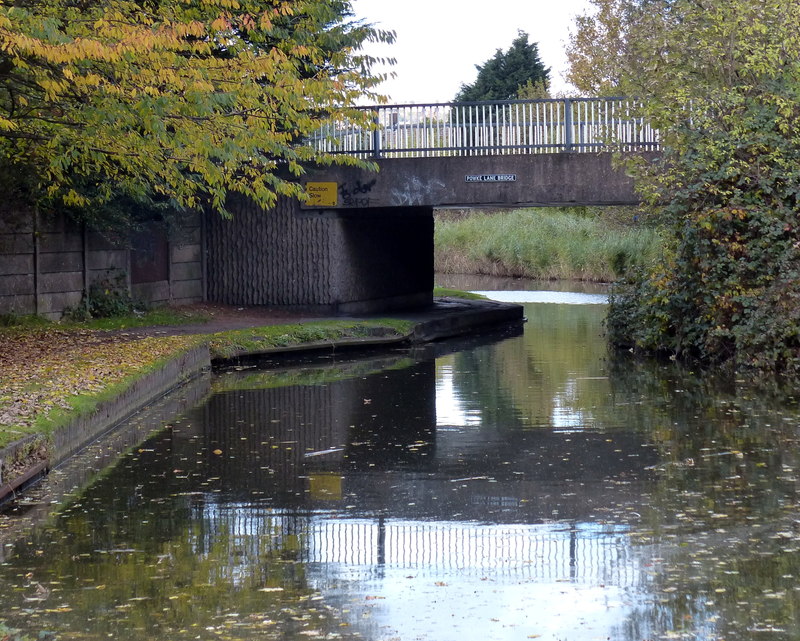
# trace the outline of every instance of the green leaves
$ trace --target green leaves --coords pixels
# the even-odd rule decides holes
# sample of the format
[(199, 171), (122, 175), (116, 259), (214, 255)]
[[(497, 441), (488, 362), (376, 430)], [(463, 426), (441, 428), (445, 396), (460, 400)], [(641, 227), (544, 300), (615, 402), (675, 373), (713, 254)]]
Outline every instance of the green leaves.
[(24, 173), (32, 179), (35, 198), (42, 207), (102, 207), (120, 196), (156, 203), (166, 199), (181, 209), (210, 204), (223, 213), (226, 193), (234, 191), (247, 195), (268, 208), (279, 193), (300, 194), (300, 189), (274, 173), (279, 162), (288, 161), (296, 174), (302, 162), (340, 162), (335, 156), (314, 157), (299, 141), (330, 120), (360, 124), (368, 117), (350, 108), (362, 96), (378, 98), (372, 91), (380, 79), (369, 72), (374, 59), (356, 53), (365, 39), (393, 40), (393, 35), (347, 19), (352, 15), (349, 2), (338, 0), (176, 0), (144, 7), (130, 0), (104, 0), (78, 12), (58, 0), (36, 0), (29, 10), (0, 7), (0, 63), (5, 73), (0, 76), (0, 159), (9, 175)]
[(638, 69), (629, 65), (620, 82), (622, 91), (644, 97), (643, 117), (661, 130), (664, 147), (660, 159), (650, 164), (639, 162), (634, 168), (642, 195), (675, 240), (675, 254), (650, 271), (632, 277), (620, 289), (612, 305), (610, 326), (613, 341), (651, 349), (688, 354), (713, 362), (731, 360), (742, 368), (754, 368), (762, 372), (800, 375), (799, 310), (792, 282), (800, 264), (800, 236), (796, 227), (800, 181), (800, 8), (782, 0), (695, 3), (688, 0), (657, 0), (644, 5), (626, 0), (626, 50), (642, 58)]
[(479, 72), (476, 80), (472, 84), (463, 84), (454, 101), (505, 100), (516, 99), (520, 91), (546, 94), (549, 83), (549, 68), (545, 67), (540, 58), (537, 43), (528, 43), (528, 34), (520, 30), (508, 50), (504, 52), (498, 49), (495, 55), (482, 65), (475, 65)]

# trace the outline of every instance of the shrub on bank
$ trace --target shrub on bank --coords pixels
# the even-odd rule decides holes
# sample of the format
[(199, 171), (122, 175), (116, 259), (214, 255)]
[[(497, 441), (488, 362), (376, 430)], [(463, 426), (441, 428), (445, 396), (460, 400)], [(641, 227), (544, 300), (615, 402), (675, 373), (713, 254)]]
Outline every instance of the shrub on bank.
[(695, 357), (716, 367), (724, 365), (761, 383), (771, 383), (774, 377), (800, 378), (800, 113), (800, 10), (785, 0), (733, 0), (710, 7), (690, 0), (660, 0), (639, 15), (634, 11), (626, 16), (647, 19), (644, 23), (629, 22), (627, 50), (636, 54), (636, 65), (625, 72), (620, 86), (641, 89), (640, 78), (647, 77), (646, 90), (638, 116), (659, 131), (660, 153), (652, 157), (626, 155), (625, 164), (645, 205), (660, 219), (673, 248), (667, 260), (627, 281), (611, 299), (609, 322), (612, 339), (617, 343)]
[(539, 208), (492, 213), (479, 213), (455, 219), (438, 218), (435, 232), (436, 270), (445, 273), (471, 273), (539, 279), (569, 279), (605, 282), (613, 281), (629, 268), (650, 263), (660, 255), (662, 244), (660, 236), (654, 229), (636, 223), (631, 215), (626, 225), (608, 217), (586, 215), (579, 210), (575, 211)]
[(633, 273), (616, 285), (611, 297), (607, 324), (611, 341), (617, 345), (686, 356), (712, 364), (730, 362), (736, 369), (783, 375), (794, 379), (800, 377), (800, 244), (794, 210), (762, 206), (709, 207), (687, 217), (676, 231), (674, 251), (668, 252), (663, 260), (651, 268)]

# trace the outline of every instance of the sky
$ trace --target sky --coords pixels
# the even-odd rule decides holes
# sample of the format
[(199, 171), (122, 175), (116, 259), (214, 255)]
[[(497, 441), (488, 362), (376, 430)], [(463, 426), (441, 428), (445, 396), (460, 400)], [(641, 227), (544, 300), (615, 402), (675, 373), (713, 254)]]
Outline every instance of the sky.
[(393, 69), (397, 76), (383, 84), (379, 91), (388, 95), (393, 103), (446, 102), (453, 99), (461, 84), (473, 82), (477, 75), (476, 64), (482, 64), (494, 55), (497, 49), (507, 50), (520, 30), (527, 31), (530, 42), (538, 43), (540, 57), (545, 65), (551, 68), (551, 90), (555, 93), (572, 89), (563, 77), (566, 67), (565, 47), (576, 16), (590, 10), (589, 0), (352, 0), (352, 5), (358, 17), (382, 29), (396, 31), (397, 40), (393, 45), (369, 46), (368, 53), (397, 58)]

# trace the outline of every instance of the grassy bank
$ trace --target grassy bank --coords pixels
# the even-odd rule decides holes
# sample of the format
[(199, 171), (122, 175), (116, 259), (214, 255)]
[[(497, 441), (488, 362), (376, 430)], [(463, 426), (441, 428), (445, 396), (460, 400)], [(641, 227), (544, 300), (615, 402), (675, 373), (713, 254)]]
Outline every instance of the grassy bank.
[(232, 359), (242, 353), (257, 353), (276, 348), (281, 348), (351, 339), (400, 337), (408, 335), (413, 329), (413, 322), (394, 319), (382, 319), (366, 321), (347, 321), (327, 320), (284, 325), (279, 325), (222, 332), (208, 337), (212, 358)]
[(492, 213), (476, 213), (464, 218), (453, 220), (437, 217), (435, 234), (435, 270), (444, 273), (469, 273), (544, 279), (567, 279), (606, 282), (615, 280), (628, 266), (650, 263), (662, 253), (662, 243), (657, 231), (633, 222), (632, 216), (606, 215), (541, 208)]
[(168, 360), (204, 343), (209, 345), (212, 357), (227, 357), (246, 350), (261, 351), (271, 348), (363, 337), (397, 337), (411, 331), (412, 323), (387, 319), (365, 321), (320, 321), (300, 324), (274, 325), (208, 334), (196, 334), (180, 336), (145, 336), (134, 333), (108, 333), (72, 324), (66, 327), (55, 324), (0, 329), (0, 339), (5, 349), (0, 361), (0, 448), (31, 434), (37, 434), (48, 440), (55, 431), (78, 415), (91, 413), (99, 403), (119, 393)]

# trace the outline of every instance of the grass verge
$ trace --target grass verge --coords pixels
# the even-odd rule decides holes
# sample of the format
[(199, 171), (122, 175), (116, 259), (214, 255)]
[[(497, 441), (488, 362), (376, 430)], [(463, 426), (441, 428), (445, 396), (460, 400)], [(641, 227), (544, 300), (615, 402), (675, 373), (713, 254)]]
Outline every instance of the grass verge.
[(91, 414), (103, 403), (114, 399), (127, 390), (137, 381), (161, 368), (169, 361), (180, 356), (201, 341), (184, 341), (166, 356), (152, 360), (147, 360), (144, 364), (133, 371), (121, 370), (119, 380), (112, 382), (93, 393), (78, 394), (64, 399), (64, 403), (50, 411), (37, 416), (30, 427), (34, 433), (43, 435), (49, 440), (51, 436), (57, 429), (70, 423), (74, 418)]
[(103, 318), (93, 319), (76, 326), (102, 330), (114, 330), (156, 326), (162, 326), (206, 323), (210, 320), (209, 316), (203, 313), (177, 308), (162, 307), (152, 309), (140, 314), (133, 314), (121, 317)]
[(433, 294), (436, 297), (444, 297), (459, 298), (469, 300), (489, 300), (486, 296), (480, 294), (436, 286), (438, 287), (434, 287)]
[(71, 321), (67, 319), (58, 322), (50, 321), (39, 316), (31, 315), (0, 314), (0, 333), (12, 331), (27, 331), (33, 329), (52, 328), (56, 327), (63, 330), (76, 330), (80, 329), (95, 330), (112, 330), (159, 326), (207, 323), (211, 319), (206, 314), (186, 309), (162, 307), (139, 313), (134, 313), (127, 315), (102, 318), (96, 318), (84, 321)]
[(663, 245), (660, 235), (652, 228), (636, 223), (630, 218), (625, 222), (601, 215), (538, 208), (488, 214), (480, 213), (456, 220), (437, 219), (435, 233), (435, 265), (437, 271), (445, 273), (468, 273), (541, 279), (566, 279), (611, 282), (632, 266), (651, 263), (661, 254)]
[(41, 435), (48, 440), (54, 432), (79, 416), (90, 414), (102, 403), (115, 397), (138, 380), (194, 347), (207, 343), (213, 356), (217, 358), (232, 357), (245, 352), (262, 352), (272, 348), (356, 338), (397, 338), (408, 335), (415, 325), (411, 322), (392, 319), (365, 321), (322, 321), (300, 324), (272, 325), (218, 333), (183, 336), (137, 337), (116, 336), (110, 339), (100, 333), (85, 329), (48, 328), (25, 331), (19, 328), (1, 333), (9, 354), (0, 361), (0, 449), (31, 434)]
[(320, 321), (298, 324), (278, 325), (223, 332), (211, 336), (209, 342), (212, 358), (231, 358), (243, 352), (257, 353), (274, 348), (282, 348), (306, 344), (328, 342), (346, 339), (371, 338), (397, 338), (408, 335), (413, 328), (413, 322), (394, 319), (380, 319), (367, 321)]

